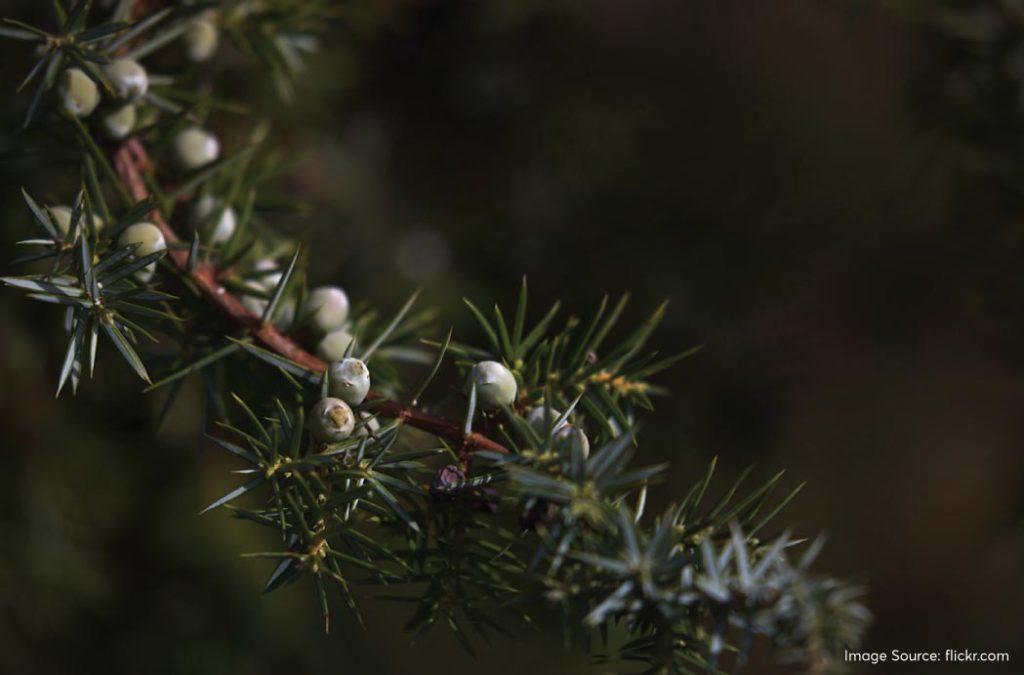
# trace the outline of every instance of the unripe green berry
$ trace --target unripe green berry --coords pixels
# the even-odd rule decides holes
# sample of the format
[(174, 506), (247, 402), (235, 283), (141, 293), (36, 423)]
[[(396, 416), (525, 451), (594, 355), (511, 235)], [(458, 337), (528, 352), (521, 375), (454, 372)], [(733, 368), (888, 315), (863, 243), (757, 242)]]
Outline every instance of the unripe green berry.
[(220, 153), (220, 143), (214, 135), (198, 127), (189, 127), (178, 132), (174, 138), (173, 143), (176, 161), (182, 169), (187, 170), (197, 169), (216, 160)]
[(473, 366), (468, 377), (466, 387), (467, 394), (475, 384), (477, 395), (477, 404), (484, 409), (493, 409), (511, 405), (515, 400), (517, 392), (517, 384), (514, 376), (508, 368), (495, 361), (482, 361)]
[(219, 30), (217, 26), (211, 19), (201, 18), (190, 22), (183, 36), (186, 56), (191, 62), (203, 62), (211, 58), (219, 45)]
[(316, 354), (322, 359), (329, 362), (339, 361), (344, 358), (349, 346), (354, 338), (346, 329), (342, 328), (326, 334), (317, 345), (316, 350)]
[(325, 286), (314, 289), (305, 300), (303, 307), (303, 312), (313, 329), (317, 332), (322, 334), (337, 330), (343, 326), (349, 314), (349, 301), (345, 292), (340, 288), (332, 286)]
[(62, 72), (58, 88), (61, 101), (61, 107), (68, 113), (77, 117), (87, 117), (95, 110), (100, 101), (100, 94), (96, 83), (81, 70), (77, 68), (69, 68)]
[(335, 443), (345, 440), (352, 434), (355, 423), (355, 418), (353, 412), (347, 403), (337, 398), (328, 397), (320, 400), (314, 407), (310, 416), (310, 431), (315, 438), (324, 443)]
[(137, 121), (137, 111), (135, 106), (131, 104), (126, 104), (119, 107), (103, 113), (100, 118), (100, 126), (105, 135), (112, 140), (121, 140), (127, 137), (134, 129)]
[(144, 96), (148, 89), (149, 84), (148, 75), (144, 67), (136, 61), (129, 59), (119, 59), (103, 67), (103, 72), (117, 97), (125, 100), (134, 101)]
[[(119, 243), (121, 247), (138, 244), (133, 254), (137, 257), (143, 257), (166, 249), (166, 242), (162, 232), (156, 225), (148, 222), (140, 222), (127, 227), (122, 233), (119, 239)], [(136, 278), (144, 283), (148, 282), (153, 276), (156, 265), (155, 261), (135, 273)]]
[[(235, 211), (230, 205), (225, 206), (223, 201), (211, 195), (205, 195), (197, 201), (194, 210), (194, 223), (197, 228), (203, 228), (210, 232), (210, 241), (213, 245), (226, 243), (233, 234), (237, 226), (237, 219)], [(219, 212), (219, 216), (214, 225), (212, 222)]]
[(358, 405), (363, 402), (370, 388), (370, 373), (365, 363), (359, 359), (350, 357), (331, 364), (329, 369), (330, 391), (331, 395), (341, 399), (352, 405)]
[[(67, 206), (62, 205), (48, 207), (54, 224), (62, 235), (67, 236), (70, 228), (73, 213), (73, 209)], [(105, 223), (99, 215), (93, 213), (93, 227), (96, 232), (100, 232), (105, 225)], [(85, 217), (83, 212), (81, 218)]]

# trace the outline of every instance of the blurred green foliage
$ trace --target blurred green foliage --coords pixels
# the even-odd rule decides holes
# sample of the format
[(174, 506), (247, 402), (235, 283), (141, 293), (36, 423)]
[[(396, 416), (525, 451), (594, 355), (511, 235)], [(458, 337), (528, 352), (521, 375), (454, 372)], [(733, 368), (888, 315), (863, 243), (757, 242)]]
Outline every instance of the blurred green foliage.
[[(996, 650), (1022, 644), (1020, 437), (1021, 211), (1012, 194), (977, 171), (977, 149), (961, 140), (930, 85), (958, 56), (932, 26), (879, 12), (800, 0), (777, 2), (425, 2), (354, 5), (350, 43), (330, 44), (287, 110), (289, 124), (276, 130), (300, 159), (285, 188), (305, 198), (307, 212), (283, 218), (315, 251), (315, 274), (345, 286), (351, 296), (399, 304), (414, 285), (465, 335), (477, 330), (457, 301), (462, 295), (510, 301), (524, 272), (536, 298), (558, 297), (575, 307), (594, 306), (604, 292), (631, 291), (643, 308), (670, 297), (669, 319), (655, 340), (669, 352), (700, 342), (709, 348), (669, 373), (672, 392), (646, 430), (647, 462), (672, 460), (671, 485), (688, 485), (714, 454), (729, 474), (754, 461), (765, 478), (783, 465), (809, 485), (787, 512), (804, 533), (830, 528), (823, 568), (869, 580), (877, 621), (865, 649), (960, 647)], [(112, 358), (75, 400), (51, 398), (62, 354), (56, 315), (5, 292), (0, 295), (0, 432), (5, 460), (0, 491), (0, 670), (12, 672), (470, 672), (579, 672), (582, 659), (561, 651), (554, 627), (543, 627), (527, 648), (501, 642), (474, 664), (447, 636), (407, 649), (398, 609), (368, 602), (368, 631), (344, 621), (322, 637), (312, 592), (257, 596), (268, 570), (236, 553), (259, 548), (262, 533), (232, 524), (224, 514), (192, 515), (229, 486), (223, 453), (199, 450), (197, 396), (185, 397), (160, 434), (152, 426), (161, 399), (138, 396), (139, 382)], [(17, 190), (60, 196), (53, 159), (22, 152), (32, 141), (11, 136), (24, 106), (10, 94), (0, 113), (0, 202), (4, 224), (0, 260), (13, 259), (12, 240), (30, 228)], [(0, 82), (16, 82), (29, 63), (16, 45), (0, 41)], [(8, 0), (2, 13), (30, 20), (46, 12), (45, 3)]]

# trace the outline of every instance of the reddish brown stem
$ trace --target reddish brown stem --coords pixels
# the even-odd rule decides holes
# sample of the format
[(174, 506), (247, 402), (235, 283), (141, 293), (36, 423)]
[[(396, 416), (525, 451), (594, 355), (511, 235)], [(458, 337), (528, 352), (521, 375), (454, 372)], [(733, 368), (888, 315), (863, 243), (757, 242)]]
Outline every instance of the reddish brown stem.
[[(199, 262), (190, 270), (188, 263), (188, 251), (180, 245), (181, 240), (159, 210), (155, 209), (147, 216), (162, 232), (169, 248), (168, 257), (185, 274), (192, 280), (203, 298), (223, 314), (247, 329), (256, 340), (268, 349), (315, 373), (323, 373), (327, 366), (325, 362), (307, 351), (271, 323), (262, 323), (261, 317), (251, 312), (242, 305), (241, 301), (218, 281), (216, 268), (209, 263)], [(464, 434), (460, 425), (447, 419), (431, 415), (389, 399), (375, 392), (370, 392), (367, 399), (374, 402), (374, 410), (381, 416), (397, 419), (413, 427), (454, 443), (460, 451), (486, 450), (504, 453), (509, 452), (504, 446), (479, 433)], [(141, 202), (150, 196), (144, 176), (152, 167), (146, 150), (139, 139), (131, 138), (117, 146), (113, 153), (113, 162), (119, 177), (133, 199)]]

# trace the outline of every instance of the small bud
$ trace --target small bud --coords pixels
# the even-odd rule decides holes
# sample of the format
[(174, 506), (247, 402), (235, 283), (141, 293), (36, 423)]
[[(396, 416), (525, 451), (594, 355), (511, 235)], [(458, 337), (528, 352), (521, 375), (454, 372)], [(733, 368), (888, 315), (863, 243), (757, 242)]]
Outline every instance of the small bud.
[(134, 101), (145, 95), (148, 89), (149, 82), (146, 70), (136, 61), (129, 59), (119, 59), (103, 67), (103, 72), (117, 97), (124, 100)]
[(432, 480), (429, 487), (431, 494), (437, 497), (447, 496), (448, 497), (454, 497), (454, 488), (460, 483), (466, 480), (466, 475), (458, 465), (454, 464), (449, 464), (439, 469)]
[[(67, 206), (60, 205), (48, 207), (54, 224), (62, 235), (67, 236), (70, 228), (73, 209)], [(97, 233), (101, 231), (106, 224), (99, 215), (93, 214), (92, 220), (94, 229)], [(84, 221), (84, 212), (81, 217)]]
[(322, 359), (329, 362), (339, 361), (344, 358), (347, 350), (354, 337), (345, 329), (343, 328), (326, 334), (317, 345), (316, 350), (316, 354)]
[(370, 388), (370, 371), (361, 359), (349, 357), (330, 365), (330, 394), (343, 400), (351, 405), (358, 405), (363, 402)]
[(189, 127), (177, 133), (173, 142), (176, 159), (180, 167), (185, 170), (192, 170), (197, 169), (216, 160), (220, 153), (220, 143), (214, 135), (198, 127)]
[[(140, 222), (127, 227), (122, 233), (118, 241), (121, 247), (137, 244), (134, 254), (137, 257), (143, 257), (166, 249), (166, 242), (162, 232), (156, 225), (148, 222)], [(155, 261), (135, 273), (136, 278), (146, 284), (153, 276), (156, 265)]]
[(349, 301), (345, 292), (340, 288), (332, 286), (325, 286), (313, 289), (305, 301), (303, 307), (303, 312), (313, 329), (322, 334), (337, 330), (343, 326), (349, 314)]
[(515, 378), (509, 369), (500, 363), (493, 361), (483, 361), (474, 365), (470, 372), (467, 381), (466, 388), (467, 394), (475, 383), (476, 388), (478, 405), (485, 409), (494, 409), (510, 405), (515, 401), (517, 390), (517, 384)]
[(335, 443), (345, 440), (351, 435), (354, 428), (355, 419), (351, 408), (343, 400), (328, 397), (320, 400), (314, 407), (310, 419), (310, 430), (313, 436), (318, 440), (325, 443)]
[(493, 514), (498, 511), (500, 503), (500, 494), (491, 486), (473, 487), (462, 484), (468, 479), (465, 472), (458, 464), (449, 464), (439, 469), (436, 473), (429, 486), (429, 491), (434, 498), (440, 501), (454, 502), (460, 500), (475, 510)]
[(68, 113), (77, 117), (87, 117), (95, 110), (100, 101), (100, 95), (99, 90), (95, 82), (79, 68), (68, 68), (62, 73), (58, 88), (61, 101), (61, 107)]
[(100, 119), (100, 125), (101, 129), (107, 137), (113, 140), (121, 140), (127, 137), (134, 129), (137, 121), (137, 111), (135, 106), (131, 104), (127, 104), (103, 113)]
[(216, 51), (219, 44), (219, 30), (215, 22), (207, 18), (201, 18), (190, 22), (183, 36), (186, 56), (189, 60), (197, 63), (206, 61), (211, 58)]
[[(237, 226), (237, 219), (235, 210), (229, 205), (224, 205), (223, 201), (211, 195), (205, 195), (196, 202), (193, 215), (195, 227), (209, 232), (209, 240), (211, 244), (223, 244), (231, 238)], [(216, 224), (212, 223), (216, 217)]]

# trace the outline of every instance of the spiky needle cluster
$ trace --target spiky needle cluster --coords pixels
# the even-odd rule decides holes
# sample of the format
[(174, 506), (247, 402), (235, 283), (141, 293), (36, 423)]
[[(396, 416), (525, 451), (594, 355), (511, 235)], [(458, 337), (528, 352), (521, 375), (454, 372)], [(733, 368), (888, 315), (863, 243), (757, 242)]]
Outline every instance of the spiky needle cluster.
[[(306, 578), (313, 584), (327, 628), (331, 590), (358, 616), (353, 585), (388, 585), (390, 596), (416, 606), (407, 628), (416, 636), (444, 623), (471, 652), (476, 638), (529, 625), (531, 613), (555, 605), (563, 615), (565, 635), (605, 661), (641, 662), (648, 672), (690, 672), (742, 666), (756, 637), (768, 639), (784, 655), (822, 668), (859, 639), (867, 619), (855, 589), (808, 573), (817, 545), (789, 560), (800, 539), (770, 531), (772, 519), (800, 489), (774, 497), (781, 475), (741, 497), (743, 477), (716, 500), (708, 498), (715, 463), (678, 503), (656, 518), (645, 516), (646, 493), (666, 467), (633, 465), (639, 446), (636, 420), (663, 391), (649, 379), (695, 350), (661, 359), (645, 346), (665, 307), (613, 343), (627, 299), (603, 303), (587, 322), (571, 317), (557, 328), (558, 303), (529, 326), (525, 279), (514, 310), (487, 313), (466, 302), (486, 339), (482, 346), (432, 338), (431, 314), (413, 311), (415, 295), (387, 321), (371, 310), (350, 312), (347, 294), (335, 285), (309, 289), (300, 245), (275, 234), (260, 208), (259, 187), (277, 175), (265, 128), (256, 125), (238, 147), (224, 147), (213, 128), (245, 128), (244, 104), (210, 94), (212, 66), (225, 51), (250, 57), (284, 94), (340, 8), (333, 2), (310, 0), (227, 0), (219, 2), (116, 2), (104, 11), (83, 0), (69, 7), (55, 0), (56, 23), (47, 29), (6, 18), (0, 32), (33, 48), (37, 59), (20, 88), (31, 90), (25, 127), (42, 127), (62, 145), (69, 135), (80, 150), (78, 187), (64, 206), (24, 195), (40, 236), (18, 242), (32, 251), (18, 261), (32, 269), (2, 281), (35, 299), (63, 306), (69, 340), (57, 387), (75, 389), (94, 368), (101, 334), (152, 389), (168, 389), (167, 410), (187, 377), (201, 377), (207, 399), (209, 440), (242, 461), (242, 485), (209, 505), (280, 533), (281, 549), (249, 555), (274, 561), (266, 591)], [(467, 382), (459, 396), (429, 394), (435, 378), (453, 362)]]

